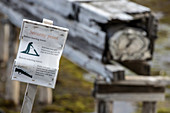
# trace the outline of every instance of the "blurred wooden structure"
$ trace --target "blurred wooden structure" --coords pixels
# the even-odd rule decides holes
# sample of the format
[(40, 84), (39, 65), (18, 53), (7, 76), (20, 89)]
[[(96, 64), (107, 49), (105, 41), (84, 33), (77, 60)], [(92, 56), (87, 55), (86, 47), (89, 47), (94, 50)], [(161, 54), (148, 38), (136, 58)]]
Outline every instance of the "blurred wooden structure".
[[(40, 21), (44, 18), (46, 18), (54, 21), (54, 24), (60, 26), (70, 29), (69, 36), (67, 43), (64, 50), (64, 56), (81, 67), (102, 77), (103, 82), (106, 85), (110, 84), (111, 85), (109, 90), (116, 86), (111, 84), (121, 83), (120, 79), (121, 80), (125, 80), (124, 82), (126, 83), (125, 77), (124, 70), (118, 63), (122, 64), (138, 74), (145, 75), (150, 75), (150, 67), (147, 62), (152, 59), (154, 48), (154, 42), (157, 37), (157, 21), (151, 12), (149, 8), (140, 5), (126, 0), (10, 0), (12, 1), (0, 0), (0, 11), (8, 16), (9, 21), (16, 26), (20, 28), (22, 19), (25, 18)], [(106, 113), (110, 113), (113, 111), (110, 105), (114, 102), (108, 99)], [(99, 101), (99, 106), (103, 106), (103, 102), (105, 105), (105, 100)], [(155, 103), (146, 102), (144, 106), (147, 104), (154, 107)], [(163, 99), (163, 90), (159, 98)], [(129, 84), (124, 84), (125, 89), (130, 87), (125, 86)], [(147, 94), (145, 100), (140, 101), (144, 101), (149, 98)], [(132, 85), (129, 89), (133, 90)], [(154, 86), (151, 90), (155, 91)], [(95, 87), (99, 87), (97, 83)], [(133, 79), (132, 83), (136, 81)], [(143, 86), (149, 88), (151, 87), (147, 86)], [(122, 98), (124, 97), (122, 94)], [(156, 100), (152, 100), (155, 102)]]
[[(115, 81), (113, 76), (118, 76), (114, 72), (118, 71), (116, 69), (111, 71), (106, 68), (107, 64), (111, 65), (111, 61), (115, 61), (120, 62), (124, 65), (125, 60), (126, 62), (126, 67), (133, 64), (127, 64), (131, 61), (136, 62), (136, 61), (143, 62), (152, 58), (154, 42), (156, 38), (157, 26), (157, 22), (151, 12), (149, 8), (134, 3), (127, 0), (114, 0), (110, 1), (100, 0), (51, 0), (48, 1), (40, 0), (32, 1), (34, 0), (15, 0), (11, 1), (1, 0), (0, 4), (1, 12), (8, 15), (10, 21), (17, 26), (20, 27), (22, 19), (25, 18), (31, 19), (39, 21), (43, 18), (47, 18), (53, 20), (55, 25), (66, 27), (70, 29), (69, 36), (64, 52), (64, 56), (88, 71), (93, 72), (104, 77), (108, 81)], [(113, 68), (116, 68), (120, 66), (112, 64)], [(135, 70), (133, 67), (131, 70)], [(139, 74), (143, 74), (142, 72)]]
[(13, 58), (14, 60), (17, 50), (18, 44), (17, 37), (16, 39), (17, 35), (18, 32), (16, 27), (10, 23), (7, 16), (3, 15), (1, 15), (0, 21), (0, 32), (1, 30), (0, 36), (1, 34), (0, 41), (1, 39), (0, 43), (1, 49), (0, 48), (1, 56), (1, 65), (3, 65), (5, 70), (4, 75), (2, 76), (6, 75), (6, 82), (5, 95), (5, 99), (12, 101), (15, 104), (19, 104), (19, 91), (20, 87), (19, 86), (19, 82), (15, 81), (11, 81), (10, 74), (12, 68), (13, 62)]
[(156, 105), (158, 101), (164, 101), (165, 99), (165, 87), (170, 84), (170, 78), (162, 77), (156, 76), (158, 77), (144, 76), (126, 76), (126, 80), (125, 80), (114, 82), (110, 84), (101, 79), (96, 80), (95, 84), (94, 85), (94, 93), (93, 91), (96, 101), (97, 99), (97, 113), (113, 113), (113, 101), (133, 101), (138, 102), (136, 101), (143, 102), (143, 104), (142, 113), (157, 113), (156, 109)]

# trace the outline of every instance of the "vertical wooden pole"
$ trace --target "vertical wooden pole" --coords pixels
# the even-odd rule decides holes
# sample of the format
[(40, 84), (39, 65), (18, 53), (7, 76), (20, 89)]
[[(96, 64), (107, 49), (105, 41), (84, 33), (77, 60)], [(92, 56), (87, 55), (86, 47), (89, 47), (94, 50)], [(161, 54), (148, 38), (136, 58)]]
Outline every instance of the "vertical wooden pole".
[[(52, 94), (52, 89), (50, 88), (40, 87), (39, 92), (39, 97), (38, 101), (43, 104), (51, 104), (52, 102), (52, 97), (53, 99)], [(43, 23), (53, 25), (53, 21), (47, 20), (48, 19), (43, 19)]]
[(53, 99), (52, 94), (52, 89), (50, 88), (43, 87), (39, 87), (39, 102), (42, 104), (51, 104), (52, 102), (52, 97)]
[(21, 113), (31, 113), (34, 101), (37, 90), (37, 85), (29, 84), (27, 84), (27, 87), (25, 93), (23, 104), (21, 109)]
[[(18, 39), (17, 35), (17, 31), (15, 26), (9, 23), (6, 23), (5, 26), (4, 33), (4, 37), (7, 37), (8, 41), (8, 45), (7, 48), (9, 48), (9, 58), (7, 64), (6, 76), (7, 78), (6, 84), (5, 95), (5, 99), (10, 101), (14, 102), (14, 104), (18, 105), (19, 103), (19, 99), (20, 95), (19, 97), (20, 93), (19, 95), (20, 87), (20, 83), (17, 81), (12, 81), (10, 75), (11, 77), (11, 71), (14, 59), (16, 55), (17, 45), (17, 39)], [(4, 50), (7, 51), (8, 51), (8, 49)]]
[(113, 113), (113, 102), (111, 101), (98, 100), (97, 99), (96, 104), (97, 113)]
[(0, 61), (1, 67), (5, 68), (9, 57), (9, 46), (8, 48), (9, 42), (9, 33), (10, 35), (9, 30), (9, 25), (7, 23), (7, 17), (1, 14), (0, 15)]
[(143, 102), (143, 104), (142, 113), (157, 113), (156, 104), (156, 102)]

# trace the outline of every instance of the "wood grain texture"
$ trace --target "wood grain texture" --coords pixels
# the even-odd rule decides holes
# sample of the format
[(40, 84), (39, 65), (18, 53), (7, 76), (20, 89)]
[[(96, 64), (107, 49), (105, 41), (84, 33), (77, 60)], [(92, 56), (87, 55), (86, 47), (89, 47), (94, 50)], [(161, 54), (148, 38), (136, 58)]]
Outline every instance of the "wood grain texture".
[[(139, 55), (132, 57), (128, 57), (134, 55), (130, 55), (127, 57), (122, 57), (123, 60), (129, 59), (130, 60), (134, 60), (138, 58), (141, 60), (146, 60), (147, 58), (152, 56), (152, 54), (148, 53), (147, 49), (150, 51), (148, 48), (148, 45), (151, 49), (154, 43), (153, 41), (151, 46), (150, 39), (147, 42), (148, 36), (148, 33), (152, 31), (145, 30), (148, 28), (148, 20), (145, 22), (141, 21), (146, 18), (150, 18), (150, 9), (145, 7), (126, 0), (116, 1), (102, 1), (104, 0), (98, 1), (94, 0), (90, 1), (70, 0), (53, 0), (45, 1), (39, 0), (35, 1), (31, 0), (15, 0), (8, 2), (2, 0), (0, 3), (0, 8), (2, 8), (1, 12), (7, 14), (11, 22), (18, 26), (19, 26), (23, 18), (30, 18), (36, 20), (40, 20), (43, 18), (47, 18), (54, 21), (54, 24), (60, 26), (70, 29), (69, 36), (67, 41), (67, 45), (68, 45), (74, 50), (79, 51), (85, 55), (90, 61), (90, 66), (94, 61), (97, 63), (94, 65), (101, 64), (98, 69), (102, 69), (97, 71), (95, 67), (89, 66), (92, 68), (91, 69), (82, 62), (74, 59), (75, 55), (69, 58), (76, 63), (82, 65), (80, 66), (97, 74), (102, 75), (107, 78), (111, 78), (112, 79), (113, 74), (115, 80), (123, 79), (123, 76), (116, 76), (119, 75), (124, 75), (124, 72), (117, 71), (113, 72), (109, 75), (104, 74), (106, 69), (103, 62), (107, 52), (109, 51), (107, 43), (111, 35), (107, 34), (113, 34), (117, 31), (108, 30), (110, 26), (121, 25), (123, 24), (124, 27), (131, 27), (144, 29), (147, 35), (146, 34), (147, 39), (145, 38), (138, 39), (132, 43), (132, 41), (129, 41), (130, 47), (134, 47), (137, 43), (141, 43), (141, 41), (146, 42), (141, 44), (140, 48), (142, 47), (145, 52), (141, 52), (134, 50)], [(150, 19), (152, 28), (155, 29), (155, 26), (152, 26), (152, 19)], [(113, 60), (115, 59), (110, 59), (106, 57), (107, 61)], [(150, 38), (154, 36), (150, 34)], [(121, 29), (117, 28), (118, 32)], [(121, 6), (121, 8), (116, 6)], [(130, 8), (133, 7), (133, 10)], [(120, 46), (123, 47), (123, 45)]]
[[(91, 72), (95, 73), (104, 77), (108, 81), (112, 81), (114, 76), (112, 71), (107, 70), (105, 64), (104, 64), (101, 62), (103, 50), (104, 50), (105, 42), (105, 33), (95, 29), (89, 27), (75, 21), (69, 20), (59, 15), (54, 12), (48, 10), (41, 6), (37, 5), (32, 6), (23, 2), (20, 2), (19, 6), (26, 8), (27, 10), (30, 9), (32, 9), (28, 11), (33, 15), (36, 16), (40, 17), (38, 18), (50, 17), (50, 19), (54, 21), (54, 24), (56, 24), (60, 26), (69, 28), (70, 30), (70, 35), (68, 38), (64, 51), (64, 56), (65, 56), (69, 59), (75, 63), (79, 65), (83, 68)], [(8, 8), (2, 3), (3, 5), (1, 6), (6, 8), (7, 9), (3, 12), (9, 14), (9, 18), (12, 13), (7, 13), (11, 11), (10, 10), (14, 11), (12, 8)], [(17, 18), (18, 17), (24, 17), (24, 14), (23, 14), (16, 11), (14, 12), (19, 16), (16, 16), (17, 20), (20, 20), (20, 18)], [(20, 25), (18, 24), (22, 22), (15, 21), (15, 25)], [(41, 10), (43, 10), (44, 11), (40, 13)], [(79, 40), (79, 42), (76, 41)], [(107, 75), (106, 73), (107, 71)]]
[(147, 36), (146, 32), (140, 29), (132, 28), (129, 27), (122, 30), (120, 30), (113, 35), (109, 40), (109, 49), (114, 60), (123, 61), (143, 60), (151, 58), (151, 52), (149, 48), (150, 41), (147, 37), (146, 34)]
[(37, 85), (29, 84), (27, 84), (27, 87), (25, 93), (24, 99), (21, 110), (21, 113), (31, 113), (34, 101), (37, 90)]
[(164, 93), (139, 93), (141, 94), (137, 93), (115, 93), (113, 94), (97, 94), (95, 98), (99, 99), (114, 101), (130, 101), (134, 102), (145, 101), (149, 102), (156, 101), (163, 101), (165, 100), (165, 96)]

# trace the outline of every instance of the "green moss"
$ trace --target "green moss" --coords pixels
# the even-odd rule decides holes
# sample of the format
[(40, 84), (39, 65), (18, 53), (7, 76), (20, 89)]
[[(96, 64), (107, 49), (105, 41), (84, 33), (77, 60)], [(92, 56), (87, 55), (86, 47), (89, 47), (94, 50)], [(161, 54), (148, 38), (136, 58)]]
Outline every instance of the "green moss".
[(46, 112), (50, 112), (54, 111), (64, 113), (74, 113), (89, 112), (93, 112), (94, 110), (94, 100), (92, 96), (91, 97), (91, 92), (93, 85), (92, 83), (85, 81), (82, 75), (87, 72), (72, 63), (63, 57), (62, 56), (60, 67), (57, 84), (55, 89), (53, 93), (54, 95), (53, 99), (54, 101), (53, 105), (49, 105), (42, 109), (44, 110), (41, 111)]
[(168, 32), (164, 30), (159, 30), (158, 32), (158, 36), (161, 38), (168, 38)]
[(170, 108), (160, 108), (162, 109), (158, 109), (158, 113), (170, 113)]

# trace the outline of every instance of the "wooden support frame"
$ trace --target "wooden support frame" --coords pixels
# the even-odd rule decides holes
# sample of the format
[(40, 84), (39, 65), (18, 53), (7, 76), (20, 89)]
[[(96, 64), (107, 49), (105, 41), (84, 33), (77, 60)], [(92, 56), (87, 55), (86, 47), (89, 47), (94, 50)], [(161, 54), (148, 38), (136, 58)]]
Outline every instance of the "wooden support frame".
[(122, 101), (139, 102), (143, 102), (142, 111), (142, 113), (156, 113), (156, 105), (158, 101), (164, 101), (165, 99), (165, 85), (166, 87), (169, 83), (170, 85), (170, 78), (157, 76), (158, 77), (144, 76), (126, 76), (126, 79), (122, 81), (118, 81), (111, 83), (110, 84), (105, 82), (105, 81), (100, 78), (97, 79), (94, 85), (94, 94), (96, 101), (96, 106), (98, 106), (102, 108), (100, 109), (96, 109), (97, 113), (107, 113), (109, 112), (105, 110), (110, 108), (110, 104), (106, 104), (109, 102), (109, 103), (113, 103), (115, 101)]

